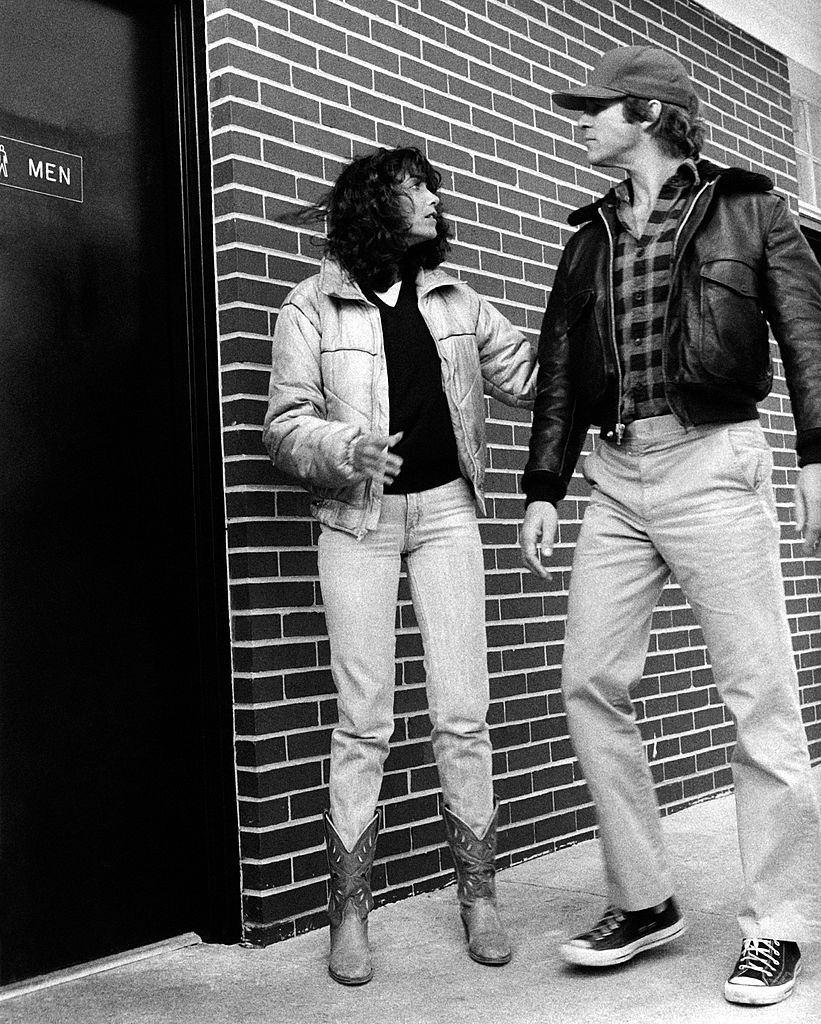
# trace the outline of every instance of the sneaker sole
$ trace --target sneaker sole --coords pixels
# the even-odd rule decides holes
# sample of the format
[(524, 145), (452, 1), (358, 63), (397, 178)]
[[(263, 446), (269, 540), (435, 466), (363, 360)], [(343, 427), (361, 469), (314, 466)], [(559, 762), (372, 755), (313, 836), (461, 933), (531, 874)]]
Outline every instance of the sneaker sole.
[(579, 966), (594, 967), (604, 967), (624, 963), (645, 951), (668, 943), (686, 932), (686, 924), (682, 919), (662, 930), (640, 938), (628, 945), (617, 949), (598, 951), (582, 946), (575, 946), (571, 943), (565, 943), (560, 948), (560, 954), (567, 963)]
[(737, 983), (725, 982), (724, 997), (728, 1002), (746, 1005), (771, 1005), (779, 1002), (789, 997), (792, 993), (802, 965), (798, 963), (793, 979), (783, 985), (772, 988), (765, 986), (749, 986)]

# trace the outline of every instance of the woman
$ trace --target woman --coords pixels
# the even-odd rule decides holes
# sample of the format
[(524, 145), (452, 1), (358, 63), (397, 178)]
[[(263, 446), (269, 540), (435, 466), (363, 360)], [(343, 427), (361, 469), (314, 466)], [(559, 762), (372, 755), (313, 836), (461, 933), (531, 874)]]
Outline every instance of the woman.
[(443, 790), (446, 831), (457, 869), (459, 901), (473, 959), (489, 964), (508, 963), (512, 952), (496, 907), (494, 872), (497, 817), (491, 779), (483, 558), (474, 506), (482, 509), (485, 466), (484, 391), (512, 405), (529, 405), (534, 379), (534, 354), (521, 333), (465, 284), (437, 269), (449, 250), (448, 226), (439, 208), (440, 176), (417, 149), (399, 148), (357, 158), (344, 169), (325, 199), (310, 211), (326, 218), (325, 258), (318, 274), (295, 287), (282, 305), (274, 335), (270, 397), (263, 437), (275, 466), (303, 482), (313, 492), (312, 512), (321, 524), (319, 571), (340, 717), (331, 742), (330, 813), (325, 819), (330, 876), (330, 974), (342, 984), (362, 984), (373, 976), (366, 920), (373, 903), (369, 884), (378, 827), (376, 807), (393, 724), (395, 621), (401, 557), (405, 557), (413, 602), (424, 644), (432, 742)]

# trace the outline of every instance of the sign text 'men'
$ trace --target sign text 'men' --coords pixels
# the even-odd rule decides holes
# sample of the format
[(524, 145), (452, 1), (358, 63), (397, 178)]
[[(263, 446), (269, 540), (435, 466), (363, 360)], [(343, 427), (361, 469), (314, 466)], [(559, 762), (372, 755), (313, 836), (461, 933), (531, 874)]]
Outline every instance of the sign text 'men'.
[(82, 156), (39, 146), (16, 139), (0, 136), (0, 185), (21, 189), (75, 202), (83, 202), (83, 161)]

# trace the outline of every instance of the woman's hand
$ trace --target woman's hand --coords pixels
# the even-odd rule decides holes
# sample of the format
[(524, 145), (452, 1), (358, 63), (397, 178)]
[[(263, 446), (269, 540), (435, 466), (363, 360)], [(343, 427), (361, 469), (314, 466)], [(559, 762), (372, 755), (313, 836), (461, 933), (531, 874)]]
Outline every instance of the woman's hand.
[(401, 457), (391, 453), (390, 449), (396, 445), (403, 436), (401, 431), (388, 436), (371, 433), (360, 435), (354, 446), (352, 456), (352, 465), (358, 479), (371, 478), (386, 485), (392, 483), (399, 474), (403, 461)]

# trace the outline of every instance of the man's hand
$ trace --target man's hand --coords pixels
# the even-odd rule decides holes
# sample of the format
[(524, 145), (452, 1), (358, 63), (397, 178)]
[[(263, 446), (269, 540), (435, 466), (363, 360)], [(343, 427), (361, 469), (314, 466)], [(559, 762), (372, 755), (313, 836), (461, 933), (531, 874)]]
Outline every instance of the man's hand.
[(802, 550), (806, 556), (820, 557), (819, 544), (821, 540), (821, 464), (810, 464), (803, 467), (800, 471), (795, 491), (795, 502), (794, 507), (796, 526), (803, 539)]
[(524, 565), (538, 578), (549, 579), (551, 574), (547, 566), (542, 564), (541, 557), (551, 557), (555, 541), (558, 519), (556, 508), (551, 503), (544, 501), (534, 501), (528, 505), (520, 531), (520, 546)]
[(404, 434), (400, 432), (387, 436), (371, 433), (361, 435), (356, 441), (352, 455), (352, 464), (358, 480), (369, 477), (386, 485), (392, 483), (399, 473), (403, 461), (401, 457), (391, 453), (389, 449), (396, 445)]

